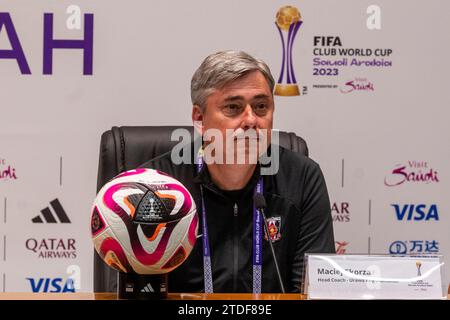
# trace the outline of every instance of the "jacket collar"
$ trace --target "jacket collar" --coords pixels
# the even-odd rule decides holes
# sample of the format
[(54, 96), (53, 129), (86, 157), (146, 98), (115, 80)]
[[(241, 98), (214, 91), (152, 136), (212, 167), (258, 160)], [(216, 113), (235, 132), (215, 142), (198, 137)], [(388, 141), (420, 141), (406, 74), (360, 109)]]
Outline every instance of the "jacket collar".
[[(196, 157), (197, 159), (198, 150), (194, 150), (194, 143), (192, 143), (191, 149), (191, 153), (194, 173), (193, 174), (193, 183), (201, 185), (207, 189), (217, 194), (228, 198), (230, 193), (221, 189), (215, 185), (211, 178), (208, 167), (205, 163), (199, 173), (198, 170), (198, 164), (195, 163)], [(244, 188), (239, 193), (243, 195), (246, 194), (249, 190), (253, 190), (256, 184), (260, 177), (261, 164), (258, 162), (252, 176)]]

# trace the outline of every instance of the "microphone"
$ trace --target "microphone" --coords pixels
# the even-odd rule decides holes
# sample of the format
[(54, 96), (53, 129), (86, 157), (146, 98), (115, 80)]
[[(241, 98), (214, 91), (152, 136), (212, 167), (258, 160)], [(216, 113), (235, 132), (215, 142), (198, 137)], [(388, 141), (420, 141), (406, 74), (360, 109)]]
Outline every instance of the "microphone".
[(268, 239), (271, 252), (274, 262), (280, 286), (282, 293), (285, 293), (285, 291), (283, 283), (279, 269), (276, 257), (273, 246), (272, 240), (270, 236), (267, 222), (265, 214), (266, 202), (264, 197), (262, 193), (256, 193), (254, 196), (254, 205), (255, 207), (262, 215), (264, 223), (264, 228)]

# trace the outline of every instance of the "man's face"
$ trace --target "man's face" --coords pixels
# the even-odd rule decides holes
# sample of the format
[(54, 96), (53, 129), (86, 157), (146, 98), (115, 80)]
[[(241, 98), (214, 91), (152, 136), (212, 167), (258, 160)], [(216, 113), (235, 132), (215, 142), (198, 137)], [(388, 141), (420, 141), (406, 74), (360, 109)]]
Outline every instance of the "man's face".
[[(198, 121), (202, 122), (202, 127), (196, 127), (203, 134), (208, 133), (208, 129), (215, 135), (212, 129), (216, 129), (216, 134), (219, 130), (222, 135), (224, 162), (230, 163), (226, 159), (230, 157), (230, 153), (234, 153), (233, 158), (236, 164), (238, 153), (255, 153), (254, 147), (249, 148), (249, 144), (253, 146), (262, 141), (253, 139), (255, 143), (251, 143), (252, 138), (248, 138), (252, 132), (257, 134), (261, 137), (260, 133), (264, 134), (266, 141), (261, 149), (261, 144), (256, 156), (265, 152), (268, 144), (270, 144), (270, 131), (273, 125), (274, 102), (272, 93), (268, 84), (262, 73), (258, 71), (252, 71), (222, 88), (216, 90), (208, 96), (205, 107), (203, 111), (199, 106), (194, 106), (192, 114), (193, 121)], [(234, 137), (230, 138), (230, 133), (234, 133)], [(247, 137), (242, 138), (244, 133)]]

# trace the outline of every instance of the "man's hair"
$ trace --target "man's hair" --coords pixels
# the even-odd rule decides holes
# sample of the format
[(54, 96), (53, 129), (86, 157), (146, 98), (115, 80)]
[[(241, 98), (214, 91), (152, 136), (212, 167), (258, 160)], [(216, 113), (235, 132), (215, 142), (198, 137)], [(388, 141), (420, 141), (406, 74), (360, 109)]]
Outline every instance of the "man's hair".
[(204, 60), (193, 76), (191, 82), (191, 98), (193, 105), (197, 105), (204, 111), (207, 97), (214, 92), (214, 90), (222, 88), (227, 84), (253, 71), (260, 71), (266, 79), (272, 93), (273, 91), (275, 82), (269, 68), (265, 62), (260, 59), (253, 57), (247, 53), (242, 51), (221, 51), (210, 55)]

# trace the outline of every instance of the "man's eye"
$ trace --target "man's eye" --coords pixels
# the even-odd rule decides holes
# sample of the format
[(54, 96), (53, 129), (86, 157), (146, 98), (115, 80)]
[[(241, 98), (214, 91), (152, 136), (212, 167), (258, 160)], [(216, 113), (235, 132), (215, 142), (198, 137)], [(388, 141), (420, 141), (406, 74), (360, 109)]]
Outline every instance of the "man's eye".
[(225, 105), (224, 110), (225, 113), (230, 114), (236, 114), (240, 113), (242, 108), (241, 107), (239, 104), (227, 104), (229, 105)]
[(253, 108), (254, 112), (258, 115), (265, 114), (268, 110), (268, 105), (265, 103), (257, 103)]
[(239, 105), (235, 104), (229, 104), (231, 105), (227, 105), (226, 108), (228, 108), (230, 110), (234, 110), (239, 109)]

